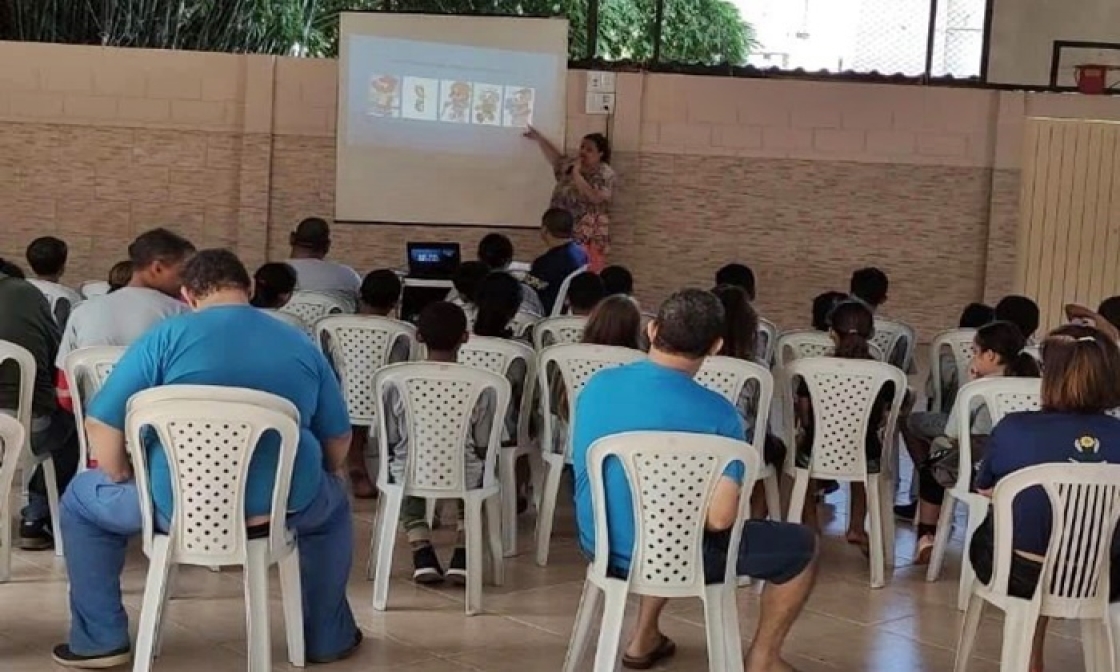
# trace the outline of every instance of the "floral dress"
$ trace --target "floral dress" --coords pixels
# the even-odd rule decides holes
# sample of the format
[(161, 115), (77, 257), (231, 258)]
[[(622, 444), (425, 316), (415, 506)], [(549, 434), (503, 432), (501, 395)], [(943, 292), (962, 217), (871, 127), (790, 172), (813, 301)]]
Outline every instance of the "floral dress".
[(595, 204), (585, 198), (566, 171), (571, 164), (570, 160), (563, 160), (557, 163), (555, 173), (557, 182), (552, 195), (551, 206), (564, 209), (571, 213), (575, 223), (574, 236), (575, 241), (585, 247), (591, 260), (591, 269), (597, 272), (606, 265), (606, 257), (610, 250), (609, 221), (608, 211), (615, 181), (615, 172), (608, 164), (600, 163), (592, 172), (584, 174), (584, 178), (594, 189), (607, 192), (607, 200)]

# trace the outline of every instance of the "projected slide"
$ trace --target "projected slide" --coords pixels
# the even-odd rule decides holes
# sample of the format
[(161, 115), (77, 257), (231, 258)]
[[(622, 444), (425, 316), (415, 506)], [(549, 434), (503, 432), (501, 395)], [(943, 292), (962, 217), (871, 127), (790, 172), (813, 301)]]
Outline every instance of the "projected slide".
[(534, 122), (537, 109), (556, 108), (554, 80), (558, 65), (555, 55), (352, 35), (349, 45), (348, 120), (348, 143), (459, 153), (508, 154), (513, 143), (520, 142), (521, 131)]

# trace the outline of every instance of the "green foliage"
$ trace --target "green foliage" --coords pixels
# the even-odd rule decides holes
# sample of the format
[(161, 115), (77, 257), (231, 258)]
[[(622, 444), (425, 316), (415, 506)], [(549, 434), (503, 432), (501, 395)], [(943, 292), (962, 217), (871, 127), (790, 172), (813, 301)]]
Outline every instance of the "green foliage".
[[(600, 0), (596, 49), (591, 50), (588, 39), (588, 0), (0, 0), (0, 39), (157, 48), (325, 56), (338, 54), (338, 12), (346, 10), (381, 10), (460, 14), (488, 14), (538, 16), (566, 16), (570, 22), (570, 58), (578, 60), (595, 56), (609, 60), (650, 61), (654, 54), (656, 0)], [(665, 0), (660, 56), (662, 61), (693, 63), (743, 63), (753, 43), (752, 32), (729, 0)]]

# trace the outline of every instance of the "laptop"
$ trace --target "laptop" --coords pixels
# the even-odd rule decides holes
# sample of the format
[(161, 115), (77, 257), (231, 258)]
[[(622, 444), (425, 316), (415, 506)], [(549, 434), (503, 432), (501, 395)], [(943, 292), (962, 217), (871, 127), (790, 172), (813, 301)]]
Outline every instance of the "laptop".
[(408, 264), (408, 277), (420, 279), (451, 280), (459, 268), (461, 257), (461, 250), (459, 243), (420, 243), (408, 242), (407, 246)]

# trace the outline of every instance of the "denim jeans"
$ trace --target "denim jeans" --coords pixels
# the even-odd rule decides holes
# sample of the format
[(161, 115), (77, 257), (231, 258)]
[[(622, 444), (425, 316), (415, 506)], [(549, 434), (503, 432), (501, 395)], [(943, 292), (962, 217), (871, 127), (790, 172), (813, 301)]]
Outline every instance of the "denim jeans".
[[(127, 616), (122, 604), (120, 578), (125, 562), (128, 540), (142, 531), (138, 491), (134, 482), (114, 483), (100, 470), (90, 470), (75, 476), (63, 498), (60, 517), (67, 548), (66, 560), (70, 583), (71, 624), (69, 638), (70, 649), (78, 655), (100, 655), (130, 646)], [(298, 536), (306, 649), (307, 657), (324, 658), (343, 652), (354, 644), (357, 627), (345, 593), (352, 563), (353, 539), (350, 505), (343, 483), (333, 475), (323, 474), (321, 489), (308, 508), (288, 516), (288, 525)]]

